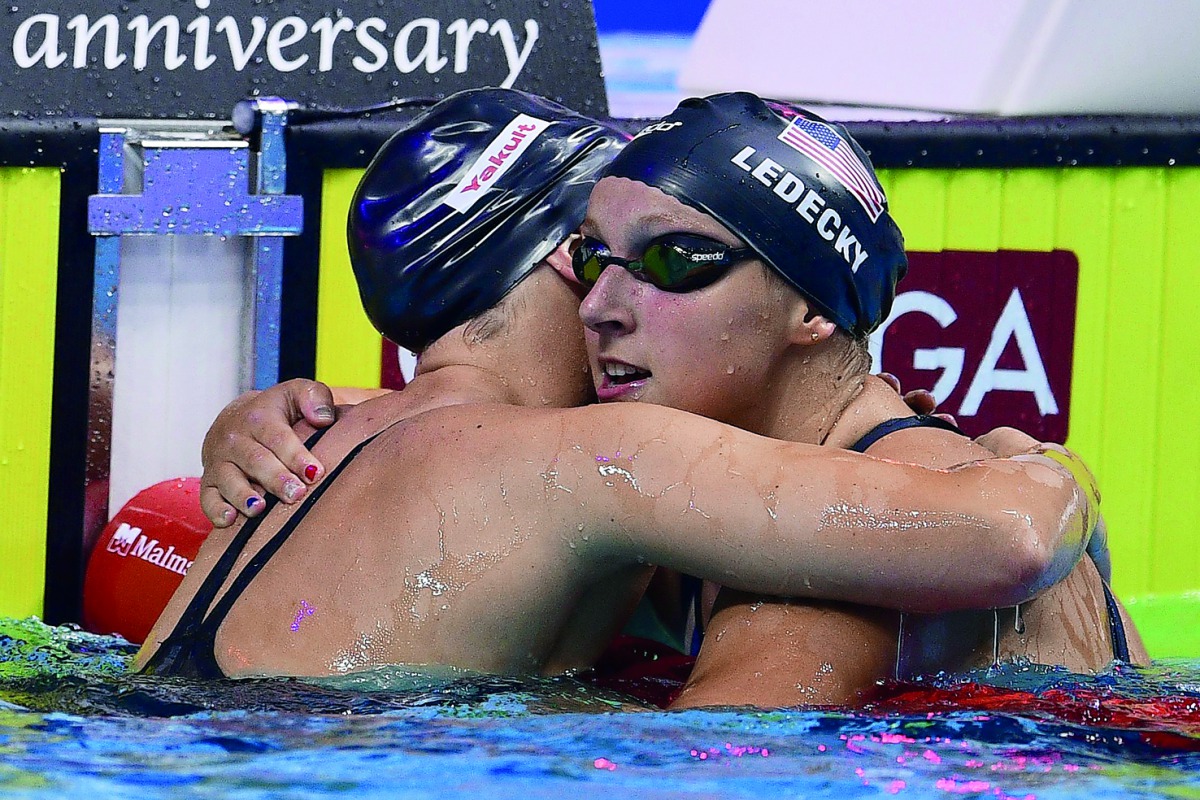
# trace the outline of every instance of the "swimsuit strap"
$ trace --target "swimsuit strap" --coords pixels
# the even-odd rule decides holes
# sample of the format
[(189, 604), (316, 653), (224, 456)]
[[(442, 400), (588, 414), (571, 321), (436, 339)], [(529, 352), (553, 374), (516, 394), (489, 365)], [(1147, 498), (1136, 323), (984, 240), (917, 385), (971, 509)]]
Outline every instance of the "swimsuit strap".
[(688, 612), (684, 624), (683, 639), (682, 643), (686, 653), (692, 656), (698, 655), (704, 637), (703, 610), (703, 580), (691, 575), (681, 574), (681, 580), (680, 593), (682, 602), (688, 606)]
[[(166, 638), (141, 671), (150, 674), (167, 674), (209, 678), (224, 677), (213, 659), (198, 661), (196, 648), (206, 614), (214, 598), (250, 539), (270, 513), (279, 503), (279, 497), (267, 496), (263, 513), (244, 524), (202, 583), (185, 609), (171, 634)], [(305, 443), (305, 448), (310, 450), (329, 429), (317, 430)]]
[(884, 437), (898, 431), (918, 427), (924, 427), (935, 428), (950, 431), (965, 436), (963, 432), (956, 426), (937, 417), (928, 415), (920, 415), (887, 420), (871, 429), (855, 443), (846, 448), (864, 454), (868, 448)]
[(1107, 582), (1102, 580), (1102, 584), (1109, 621), (1110, 632), (1115, 660), (1124, 663), (1130, 663), (1130, 656), (1127, 637), (1124, 625), (1116, 599)]
[(253, 556), (202, 622), (199, 641), (214, 645), (217, 631), (234, 604), (249, 585), (292, 534), (324, 492), (359, 453), (387, 429), (386, 428), (356, 445), (310, 494), (278, 531)]

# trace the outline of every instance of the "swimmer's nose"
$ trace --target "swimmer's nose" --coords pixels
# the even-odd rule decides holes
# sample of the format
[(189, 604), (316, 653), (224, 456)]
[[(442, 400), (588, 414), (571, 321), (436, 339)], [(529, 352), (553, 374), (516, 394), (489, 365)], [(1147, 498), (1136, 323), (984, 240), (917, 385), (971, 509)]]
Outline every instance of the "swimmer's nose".
[(636, 326), (633, 310), (644, 285), (638, 281), (626, 270), (616, 265), (608, 265), (582, 301), (580, 308), (580, 317), (585, 326), (596, 333), (611, 335), (621, 335), (631, 332)]

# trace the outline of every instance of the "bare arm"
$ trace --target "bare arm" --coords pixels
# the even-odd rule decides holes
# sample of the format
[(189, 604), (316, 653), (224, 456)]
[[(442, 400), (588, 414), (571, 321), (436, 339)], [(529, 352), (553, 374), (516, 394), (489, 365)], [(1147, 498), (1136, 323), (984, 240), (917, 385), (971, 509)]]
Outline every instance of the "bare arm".
[[(327, 386), (321, 382), (304, 379), (293, 379), (261, 391), (248, 392), (230, 403), (217, 417), (207, 435), (202, 450), (203, 475), (201, 499), (202, 508), (216, 528), (229, 527), (240, 514), (255, 516), (266, 506), (261, 502), (265, 493), (279, 497), (286, 503), (296, 502), (303, 498), (308, 486), (318, 481), (324, 473), (323, 464), (304, 447), (303, 440), (292, 430), (295, 424), (304, 420), (317, 429), (333, 423), (336, 406), (352, 405), (389, 393), (393, 390)], [(937, 403), (929, 391), (913, 390), (902, 397), (917, 414), (933, 414)], [(885, 373), (879, 375), (899, 394), (901, 386), (895, 376)], [(947, 414), (937, 414), (949, 421), (954, 422)]]
[[(1005, 457), (1035, 448), (1040, 444), (1035, 439), (1016, 429), (1009, 427), (1001, 427), (988, 432), (975, 441), (979, 444), (998, 456)], [(1087, 546), (1086, 552), (1096, 567), (1101, 577), (1107, 584), (1112, 581), (1112, 564), (1108, 541), (1107, 526), (1101, 513), (1095, 520)], [(1094, 479), (1081, 461), (1077, 460), (1077, 468), (1081, 468), (1086, 474), (1084, 478), (1094, 486)]]
[[(522, 452), (534, 472), (517, 472), (507, 489), (522, 488), (545, 517), (556, 513), (562, 530), (594, 533), (587, 550), (603, 559), (642, 559), (750, 591), (850, 601), (911, 611), (981, 608), (1022, 603), (1067, 574), (1085, 545), (1096, 515), (1080, 485), (1061, 466), (1039, 456), (983, 461), (946, 471), (894, 464), (842, 451), (770, 440), (686, 413), (656, 406), (620, 404), (564, 411), (528, 411), (527, 426), (463, 430), (457, 438), (465, 442), (460, 470), (477, 463), (486, 471)], [(233, 460), (206, 460), (205, 487), (213, 491)], [(245, 445), (255, 452), (263, 450), (261, 432)]]
[(599, 558), (642, 559), (742, 589), (778, 595), (817, 597), (920, 612), (1004, 606), (1026, 601), (1067, 574), (1082, 552), (1096, 515), (1092, 486), (1081, 486), (1065, 467), (1039, 454), (981, 461), (949, 470), (930, 469), (807, 445), (774, 441), (678, 411), (647, 405), (568, 410), (542, 429), (558, 443), (554, 485), (546, 489), (551, 507), (566, 513), (561, 525), (582, 524), (597, 537)]

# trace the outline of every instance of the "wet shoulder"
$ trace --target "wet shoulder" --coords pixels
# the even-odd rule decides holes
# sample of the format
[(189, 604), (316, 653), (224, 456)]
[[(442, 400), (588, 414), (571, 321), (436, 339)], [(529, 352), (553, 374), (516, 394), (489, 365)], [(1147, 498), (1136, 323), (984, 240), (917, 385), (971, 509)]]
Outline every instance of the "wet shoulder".
[(531, 409), (507, 404), (478, 402), (447, 405), (425, 410), (393, 423), (380, 435), (380, 449), (419, 454), (425, 466), (446, 461), (456, 463), (465, 471), (478, 462), (486, 463), (499, 457), (523, 454), (532, 456), (540, 451), (551, 451), (562, 444), (561, 433), (581, 420), (560, 409)]
[(913, 427), (892, 433), (875, 442), (866, 452), (873, 457), (943, 469), (959, 465), (969, 461), (993, 457), (991, 453), (968, 438), (952, 431), (929, 427)]
[(686, 442), (691, 447), (706, 442), (719, 442), (730, 429), (709, 420), (669, 408), (641, 403), (625, 403), (569, 408), (534, 408), (492, 403), (474, 403), (436, 408), (408, 418), (385, 431), (378, 451), (385, 457), (419, 459), (425, 470), (439, 466), (455, 469), (464, 474), (490, 470), (496, 464), (507, 465), (516, 474), (526, 465), (535, 474), (545, 473), (548, 464), (583, 473), (603, 459), (636, 452), (648, 456), (661, 450), (675, 451)]
[[(959, 433), (935, 427), (914, 426), (889, 433), (872, 444), (865, 452), (873, 457), (937, 468), (947, 468), (973, 460), (991, 457), (991, 453)], [(903, 400), (892, 388), (876, 378), (872, 378), (865, 384), (862, 396), (855, 402), (860, 409), (852, 432), (846, 432), (836, 445), (847, 447), (874, 427), (889, 420), (915, 416)]]

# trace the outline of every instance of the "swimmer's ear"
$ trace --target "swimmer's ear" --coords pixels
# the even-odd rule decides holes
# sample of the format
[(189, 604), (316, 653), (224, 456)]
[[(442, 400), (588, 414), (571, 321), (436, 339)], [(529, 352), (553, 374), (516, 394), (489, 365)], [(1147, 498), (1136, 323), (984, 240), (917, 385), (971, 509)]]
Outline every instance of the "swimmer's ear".
[(790, 342), (802, 346), (813, 345), (826, 340), (837, 330), (836, 324), (820, 314), (802, 297), (796, 297), (789, 319)]
[(581, 236), (577, 233), (572, 233), (561, 244), (544, 259), (563, 279), (572, 284), (579, 284), (571, 264), (571, 254)]

